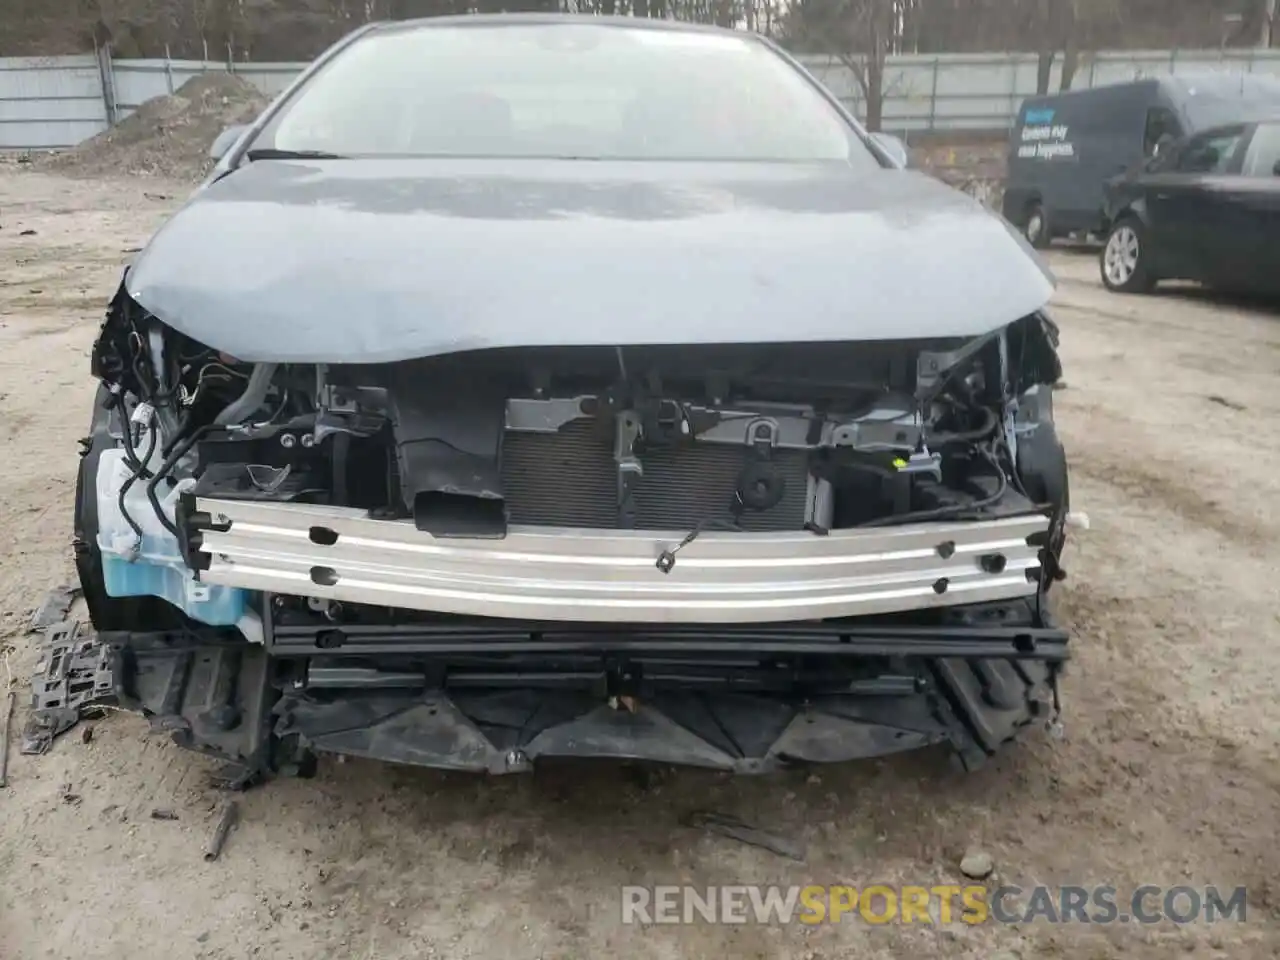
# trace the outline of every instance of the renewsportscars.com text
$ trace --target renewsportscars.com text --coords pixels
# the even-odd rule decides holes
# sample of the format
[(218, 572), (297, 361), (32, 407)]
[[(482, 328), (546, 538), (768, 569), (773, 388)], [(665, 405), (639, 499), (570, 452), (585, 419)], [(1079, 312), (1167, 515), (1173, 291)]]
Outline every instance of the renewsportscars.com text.
[(872, 885), (861, 888), (843, 885), (772, 886), (736, 885), (702, 887), (682, 886), (629, 886), (621, 888), (623, 923), (660, 924), (720, 923), (731, 924), (817, 924), (846, 922), (924, 924), (1048, 923), (1053, 924), (1173, 924), (1242, 922), (1246, 920), (1247, 892), (1242, 886), (1223, 892), (1214, 887), (1142, 885), (1125, 894), (1112, 886), (1021, 887), (1006, 885), (989, 889), (982, 885)]

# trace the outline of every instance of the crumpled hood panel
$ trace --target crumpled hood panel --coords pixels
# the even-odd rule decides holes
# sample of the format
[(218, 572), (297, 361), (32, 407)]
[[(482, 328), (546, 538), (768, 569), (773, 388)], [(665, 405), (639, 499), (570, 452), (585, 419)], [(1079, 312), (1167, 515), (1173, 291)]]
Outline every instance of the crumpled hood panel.
[(245, 361), (370, 363), (497, 347), (802, 342), (967, 337), (989, 332), (1042, 307), (1052, 294), (1052, 278), (1025, 241), (976, 202), (919, 173), (889, 170), (859, 174), (842, 165), (644, 164), (582, 161), (309, 160), (255, 162), (200, 190), (154, 237), (128, 272), (126, 289), (137, 302), (175, 330)]

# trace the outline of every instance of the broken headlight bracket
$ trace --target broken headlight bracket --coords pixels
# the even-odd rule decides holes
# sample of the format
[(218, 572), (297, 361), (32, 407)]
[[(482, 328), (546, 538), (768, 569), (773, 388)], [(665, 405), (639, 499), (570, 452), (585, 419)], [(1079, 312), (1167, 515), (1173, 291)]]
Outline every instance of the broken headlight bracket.
[(42, 754), (50, 748), (54, 739), (74, 726), (88, 707), (115, 704), (115, 694), (109, 651), (94, 634), (84, 631), (78, 621), (68, 620), (49, 627), (45, 634), (41, 655), (32, 679), (32, 712), (23, 730), (21, 748), (22, 754)]

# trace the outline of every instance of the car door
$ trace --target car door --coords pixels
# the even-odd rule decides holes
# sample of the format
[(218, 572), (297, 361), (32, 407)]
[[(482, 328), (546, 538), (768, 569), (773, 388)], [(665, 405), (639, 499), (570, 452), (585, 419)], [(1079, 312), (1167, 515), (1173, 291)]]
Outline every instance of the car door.
[(1230, 258), (1226, 277), (1235, 286), (1250, 290), (1280, 292), (1280, 278), (1277, 267), (1280, 244), (1280, 120), (1257, 125), (1245, 149), (1240, 174), (1223, 186), (1220, 203), (1225, 212), (1223, 218)]
[(1223, 188), (1230, 185), (1232, 174), (1238, 174), (1249, 127), (1241, 123), (1202, 132), (1182, 142), (1170, 166), (1146, 178), (1145, 191), (1150, 230), (1162, 262), (1161, 274), (1184, 279), (1209, 280), (1218, 273), (1227, 256), (1219, 245), (1222, 236), (1229, 231), (1230, 209), (1223, 204)]
[(1107, 182), (1104, 193), (1104, 221), (1111, 224), (1133, 215), (1139, 216), (1146, 228), (1145, 251), (1148, 267), (1154, 275), (1172, 279), (1178, 277), (1177, 250), (1169, 246), (1171, 230), (1166, 232), (1164, 218), (1169, 212), (1167, 203), (1154, 203), (1155, 194), (1166, 195), (1171, 185), (1178, 181), (1174, 176), (1183, 141), (1164, 144), (1142, 163)]

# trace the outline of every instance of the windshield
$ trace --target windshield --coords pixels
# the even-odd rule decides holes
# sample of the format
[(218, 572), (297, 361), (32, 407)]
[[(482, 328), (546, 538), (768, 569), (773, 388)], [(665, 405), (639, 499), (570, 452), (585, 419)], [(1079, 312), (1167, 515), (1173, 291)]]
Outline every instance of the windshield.
[(807, 78), (759, 40), (715, 33), (582, 24), (517, 24), (398, 27), (371, 32), (340, 52), (286, 103), (251, 146), (288, 151), (319, 151), (346, 156), (391, 156), (766, 161), (842, 161), (873, 168), (880, 164), (841, 115)]

